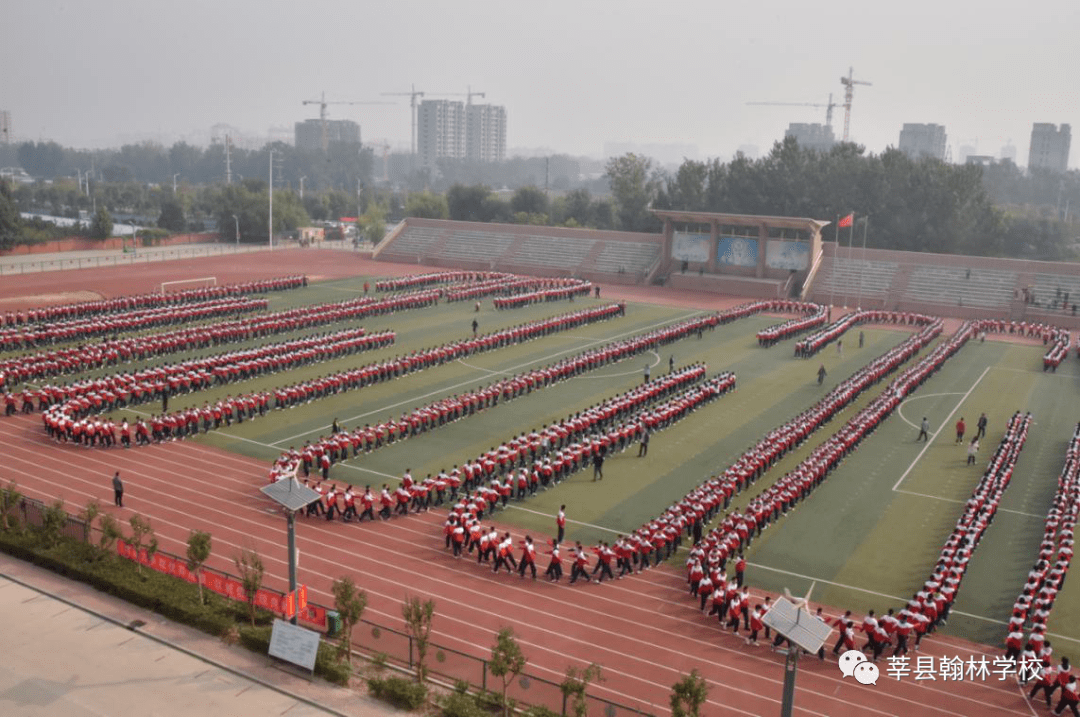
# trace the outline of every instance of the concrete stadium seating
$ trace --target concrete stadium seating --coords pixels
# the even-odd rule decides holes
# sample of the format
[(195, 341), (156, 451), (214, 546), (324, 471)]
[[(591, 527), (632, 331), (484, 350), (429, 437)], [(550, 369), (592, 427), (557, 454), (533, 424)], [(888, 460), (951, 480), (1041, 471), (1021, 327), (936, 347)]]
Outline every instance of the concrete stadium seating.
[(1018, 277), (1017, 271), (980, 268), (970, 269), (963, 266), (937, 266), (921, 264), (913, 267), (909, 282), (901, 300), (903, 301), (990, 308), (1007, 308), (1013, 300)]
[(591, 265), (585, 268), (590, 271), (614, 274), (622, 273), (631, 274), (643, 274), (648, 271), (660, 253), (660, 245), (655, 243), (638, 243), (623, 241), (605, 241), (599, 255)]
[(831, 294), (853, 297), (859, 295), (861, 286), (861, 296), (868, 298), (884, 299), (888, 293), (899, 264), (895, 262), (855, 259), (843, 257), (833, 257), (825, 261), (814, 283), (813, 295), (817, 301), (827, 300)]

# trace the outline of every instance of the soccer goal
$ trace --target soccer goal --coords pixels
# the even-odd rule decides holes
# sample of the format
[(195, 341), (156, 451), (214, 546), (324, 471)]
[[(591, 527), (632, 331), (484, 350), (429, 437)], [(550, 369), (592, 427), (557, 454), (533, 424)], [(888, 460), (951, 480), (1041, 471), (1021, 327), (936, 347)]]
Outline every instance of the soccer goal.
[(170, 281), (161, 283), (161, 293), (164, 294), (173, 290), (173, 292), (196, 288), (211, 287), (217, 285), (217, 278), (213, 277), (208, 277), (192, 279)]

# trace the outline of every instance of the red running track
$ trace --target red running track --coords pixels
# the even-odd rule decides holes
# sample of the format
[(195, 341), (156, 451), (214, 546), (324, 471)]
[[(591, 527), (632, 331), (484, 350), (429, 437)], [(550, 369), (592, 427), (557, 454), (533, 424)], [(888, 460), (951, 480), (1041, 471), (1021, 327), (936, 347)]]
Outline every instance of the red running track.
[[(535, 675), (559, 682), (568, 664), (601, 663), (607, 681), (593, 688), (595, 695), (658, 714), (668, 714), (667, 699), (672, 684), (696, 666), (710, 683), (709, 714), (774, 714), (778, 711), (784, 659), (762, 647), (749, 647), (700, 614), (686, 594), (684, 578), (674, 570), (660, 568), (613, 583), (568, 586), (492, 573), (472, 560), (455, 560), (442, 549), (442, 511), (362, 525), (301, 519), (298, 531), (302, 581), (309, 585), (312, 600), (331, 606), (330, 582), (348, 574), (369, 594), (368, 619), (401, 629), (400, 603), (407, 593), (433, 597), (437, 604), (433, 642), (477, 656), (486, 656), (500, 627), (513, 625)], [(212, 567), (231, 571), (232, 557), (243, 548), (254, 548), (265, 558), (267, 586), (284, 589), (287, 578), (284, 520), (258, 492), (267, 468), (264, 463), (192, 442), (177, 442), (136, 450), (107, 452), (48, 441), (41, 433), (38, 415), (19, 416), (0, 421), (0, 460), (5, 467), (4, 478), (16, 480), (25, 494), (42, 499), (63, 498), (73, 513), (92, 498), (111, 505), (111, 474), (118, 469), (125, 481), (125, 509), (106, 508), (124, 522), (135, 512), (151, 517), (163, 551), (183, 555), (189, 530), (204, 529), (213, 535)], [(925, 685), (882, 678), (876, 688), (842, 679), (834, 662), (803, 659), (795, 712), (813, 715), (869, 714), (922, 715), (1019, 715), (1031, 713), (1013, 680)], [(934, 639), (925, 641), (923, 654), (941, 657), (984, 653), (978, 646)]]
[[(612, 583), (568, 586), (491, 573), (471, 560), (455, 560), (442, 549), (441, 511), (375, 524), (351, 525), (302, 520), (298, 530), (300, 573), (314, 601), (332, 606), (331, 581), (348, 574), (369, 594), (367, 619), (401, 629), (400, 603), (407, 593), (433, 597), (437, 602), (433, 639), (437, 644), (477, 656), (488, 656), (497, 629), (512, 624), (528, 657), (530, 673), (559, 683), (568, 664), (601, 663), (605, 681), (590, 688), (592, 694), (660, 715), (667, 715), (670, 686), (695, 666), (710, 683), (707, 715), (772, 715), (779, 712), (784, 658), (721, 631), (715, 620), (706, 620), (687, 596), (683, 575), (665, 567)], [(213, 535), (212, 567), (233, 571), (232, 557), (242, 548), (254, 548), (265, 558), (267, 586), (284, 589), (287, 575), (284, 520), (259, 493), (269, 465), (194, 442), (175, 442), (137, 450), (109, 452), (53, 443), (44, 436), (38, 414), (0, 419), (0, 480), (15, 480), (26, 495), (47, 500), (63, 498), (73, 513), (95, 498), (124, 523), (135, 512), (151, 518), (163, 550), (182, 556), (190, 529), (206, 530)], [(1033, 715), (1015, 681), (899, 682), (883, 676), (874, 688), (841, 677), (834, 661), (802, 660), (795, 711), (802, 715), (980, 715)], [(922, 655), (961, 657), (986, 653), (983, 647), (948, 638), (925, 640)], [(118, 469), (125, 481), (125, 509), (112, 508), (110, 477)], [(409, 268), (357, 260), (357, 273), (398, 274)], [(243, 256), (294, 262), (297, 251), (309, 259), (320, 252), (296, 250)], [(107, 278), (90, 279), (85, 272), (55, 272), (66, 288)], [(279, 275), (291, 266), (264, 266), (229, 281)], [(107, 295), (145, 290), (129, 285)], [(321, 252), (333, 256), (335, 266), (342, 264), (340, 252)], [(3, 294), (21, 290), (4, 282)], [(207, 265), (187, 270), (205, 276)], [(154, 282), (184, 277), (175, 273)]]

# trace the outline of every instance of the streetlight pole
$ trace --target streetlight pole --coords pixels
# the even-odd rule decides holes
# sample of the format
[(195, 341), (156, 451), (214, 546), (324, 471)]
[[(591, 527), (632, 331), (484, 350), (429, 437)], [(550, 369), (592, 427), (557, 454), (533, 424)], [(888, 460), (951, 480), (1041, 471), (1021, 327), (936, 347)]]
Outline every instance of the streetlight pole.
[(300, 181), (300, 197), (301, 201), (303, 201), (304, 193), (304, 181), (305, 181), (307, 177), (306, 176), (302, 176), (299, 181)]
[(235, 233), (236, 245), (239, 246), (240, 240), (240, 235), (237, 215), (233, 214), (232, 217), (234, 218), (235, 228)]
[(128, 222), (131, 226), (132, 232), (132, 254), (134, 258), (137, 253), (137, 240), (136, 223), (134, 219), (129, 219)]
[(269, 248), (273, 250), (273, 157), (274, 151), (270, 149), (269, 156), (269, 209), (268, 218), (269, 240)]

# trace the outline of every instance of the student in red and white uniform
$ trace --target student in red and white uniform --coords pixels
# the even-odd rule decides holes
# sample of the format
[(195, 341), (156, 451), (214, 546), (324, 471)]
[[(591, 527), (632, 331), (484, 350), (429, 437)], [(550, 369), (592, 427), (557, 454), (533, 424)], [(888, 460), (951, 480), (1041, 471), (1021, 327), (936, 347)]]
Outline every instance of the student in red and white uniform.
[(545, 574), (549, 581), (554, 581), (558, 582), (561, 578), (563, 573), (562, 566), (562, 561), (559, 550), (559, 542), (552, 540), (551, 560)]
[(571, 574), (570, 584), (574, 583), (578, 577), (583, 577), (587, 583), (592, 581), (587, 572), (588, 558), (580, 542), (575, 543), (573, 557), (574, 561)]
[(532, 579), (536, 579), (537, 572), (535, 563), (536, 549), (530, 536), (526, 536), (524, 541), (522, 541), (522, 554), (518, 570), (520, 577), (524, 578), (527, 567), (531, 570)]

